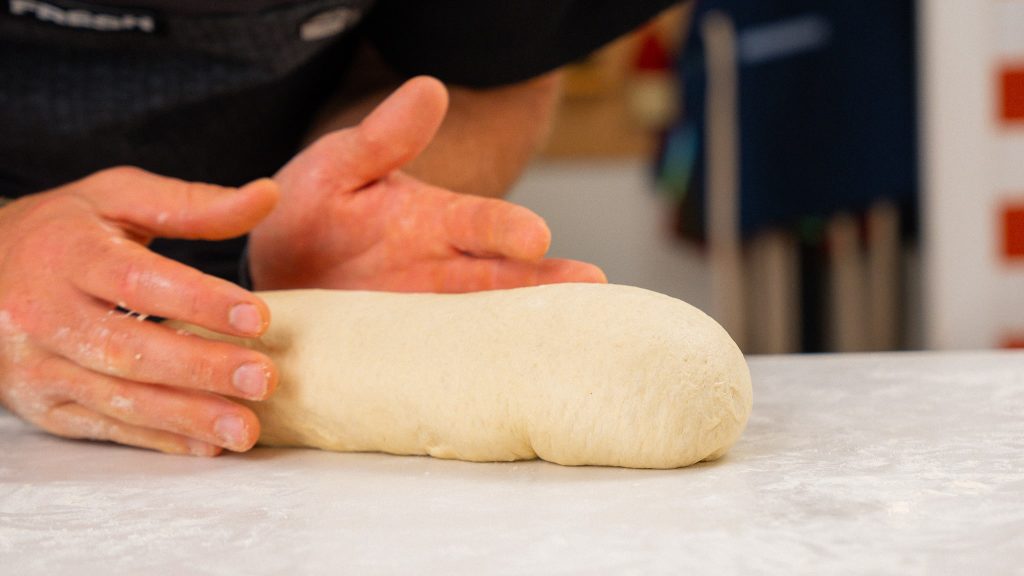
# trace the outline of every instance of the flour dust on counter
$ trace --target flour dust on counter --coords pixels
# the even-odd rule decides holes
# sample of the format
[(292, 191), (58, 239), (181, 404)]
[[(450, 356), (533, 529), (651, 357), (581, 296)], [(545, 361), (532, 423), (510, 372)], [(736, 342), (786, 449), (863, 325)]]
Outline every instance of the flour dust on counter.
[[(279, 446), (308, 446), (331, 450), (413, 454), (472, 461), (510, 461), (538, 458), (565, 465), (600, 465), (639, 468), (675, 468), (722, 457), (742, 433), (752, 407), (751, 381), (744, 357), (725, 330), (701, 311), (675, 298), (634, 287), (596, 284), (561, 284), (465, 294), (404, 294), (375, 292), (300, 290), (259, 293), (273, 312), (269, 331), (259, 340), (231, 339), (269, 354), (280, 370), (280, 385), (270, 400), (250, 404), (262, 421), (261, 444)], [(222, 337), (189, 327), (207, 337)]]

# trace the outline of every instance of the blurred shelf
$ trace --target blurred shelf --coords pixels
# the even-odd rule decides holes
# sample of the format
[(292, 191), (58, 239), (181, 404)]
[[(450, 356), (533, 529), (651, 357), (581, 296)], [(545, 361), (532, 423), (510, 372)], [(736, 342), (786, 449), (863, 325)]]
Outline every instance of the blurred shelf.
[(581, 62), (567, 66), (563, 100), (549, 140), (541, 154), (544, 159), (650, 158), (656, 145), (656, 135), (639, 124), (630, 113), (628, 100), (630, 68), (638, 50), (642, 31), (653, 28), (673, 51), (681, 44), (690, 9), (687, 3), (668, 10), (645, 27), (612, 43)]

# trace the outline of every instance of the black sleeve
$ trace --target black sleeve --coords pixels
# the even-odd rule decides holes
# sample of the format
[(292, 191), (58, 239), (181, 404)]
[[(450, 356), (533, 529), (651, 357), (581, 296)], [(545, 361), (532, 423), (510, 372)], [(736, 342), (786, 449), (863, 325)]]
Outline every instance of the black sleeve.
[(391, 66), (406, 75), (429, 74), (446, 82), (475, 87), (483, 87), (520, 82), (581, 58), (595, 49), (640, 25), (680, 0), (380, 0), (368, 18), (367, 28), (370, 39)]

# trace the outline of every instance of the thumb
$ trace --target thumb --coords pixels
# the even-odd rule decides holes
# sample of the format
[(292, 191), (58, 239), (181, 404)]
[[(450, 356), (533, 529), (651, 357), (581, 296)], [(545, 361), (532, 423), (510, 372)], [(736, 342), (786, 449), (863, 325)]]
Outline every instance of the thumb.
[(84, 197), (93, 202), (101, 216), (140, 236), (188, 239), (219, 240), (243, 235), (268, 215), (276, 204), (279, 194), (278, 187), (274, 181), (266, 178), (257, 180), (237, 189), (164, 177), (136, 168), (115, 168), (98, 173), (85, 179), (79, 189)]
[(322, 181), (320, 188), (327, 192), (355, 190), (384, 177), (413, 160), (429, 145), (443, 121), (448, 105), (448, 92), (441, 82), (431, 77), (419, 76), (407, 81), (380, 104), (356, 127), (335, 131), (322, 137), (292, 160), (277, 176), (286, 187), (296, 178), (314, 175)]

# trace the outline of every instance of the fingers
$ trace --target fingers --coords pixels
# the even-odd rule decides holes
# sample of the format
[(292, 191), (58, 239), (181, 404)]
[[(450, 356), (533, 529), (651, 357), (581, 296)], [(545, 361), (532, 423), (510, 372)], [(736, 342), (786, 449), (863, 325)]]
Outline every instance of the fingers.
[(585, 283), (606, 283), (607, 279), (600, 268), (591, 264), (574, 260), (558, 259), (548, 259), (538, 263), (519, 262), (507, 260), (484, 260), (477, 263), (476, 282), (487, 287), (481, 289), (501, 289), (549, 284), (578, 282)]
[(547, 259), (545, 263), (544, 270), (540, 275), (542, 279), (541, 284), (577, 282), (582, 283), (608, 283), (607, 277), (601, 268), (592, 264), (580, 261), (564, 259)]
[(276, 183), (261, 180), (238, 191), (164, 178), (135, 169), (107, 170), (28, 202), (5, 223), (3, 314), (9, 320), (1, 327), (15, 344), (0, 347), (0, 362), (7, 366), (0, 376), (1, 396), (22, 415), (60, 435), (108, 440), (171, 452), (215, 455), (222, 445), (238, 451), (250, 447), (259, 433), (254, 414), (217, 394), (262, 399), (276, 386), (276, 374), (268, 357), (245, 347), (177, 334), (172, 329), (115, 313), (110, 302), (164, 316), (177, 317), (230, 334), (255, 336), (265, 328), (270, 312), (253, 294), (151, 254), (128, 238), (161, 235), (212, 239), (240, 234), (270, 210), (277, 197)]
[(185, 436), (139, 426), (134, 426), (96, 412), (77, 404), (69, 403), (52, 409), (46, 422), (42, 424), (43, 428), (54, 434), (70, 438), (97, 440), (116, 442), (120, 444), (175, 454), (188, 454), (200, 456), (216, 456), (222, 450), (217, 446), (189, 438)]
[[(48, 381), (64, 383), (64, 395), (91, 415), (76, 409), (63, 416), (73, 419), (76, 413), (87, 420), (71, 422), (74, 429), (90, 438), (109, 440), (179, 453), (199, 453), (203, 455), (215, 455), (217, 446), (236, 451), (249, 450), (259, 438), (259, 421), (251, 410), (213, 394), (139, 383), (111, 377), (84, 370), (63, 359), (51, 358), (45, 369)], [(45, 419), (50, 427), (61, 424), (52, 409)]]
[(382, 175), (402, 167), (421, 153), (431, 141), (439, 128), (447, 111), (448, 101), (447, 91), (441, 82), (433, 78), (422, 76), (408, 80), (366, 117), (354, 131), (355, 153), (363, 155), (354, 167), (362, 167), (362, 175), (368, 181), (377, 179)]
[(53, 353), (95, 372), (132, 381), (204, 391), (253, 400), (262, 400), (272, 393), (278, 382), (277, 371), (269, 358), (259, 352), (225, 342), (213, 341), (173, 330), (163, 325), (147, 322), (93, 304), (84, 306), (85, 312), (50, 333), (40, 335), (40, 344)]
[[(602, 270), (596, 266), (581, 261), (558, 259), (546, 259), (540, 262), (527, 262), (504, 259), (480, 259), (461, 257), (444, 263), (430, 262), (389, 277), (385, 284), (373, 284), (372, 289), (380, 289), (407, 292), (415, 291), (456, 293), (515, 288), (548, 284), (576, 282), (585, 283), (606, 283), (607, 279)], [(352, 286), (352, 288), (370, 288), (370, 286)]]
[(409, 80), (385, 100), (356, 127), (333, 132), (324, 136), (303, 151), (281, 170), (275, 178), (287, 189), (301, 189), (311, 193), (329, 194), (341, 191), (353, 191), (386, 176), (411, 161), (423, 151), (434, 137), (446, 114), (448, 102), (447, 92), (442, 83), (430, 77), (418, 77)]
[(218, 240), (240, 236), (249, 230), (270, 213), (278, 198), (277, 185), (270, 179), (257, 180), (239, 189), (229, 188), (159, 176), (136, 168), (122, 167), (102, 171), (79, 182), (78, 187), (82, 195), (94, 203), (103, 217), (116, 222), (141, 235), (151, 237), (157, 236), (188, 239)]
[(253, 294), (227, 281), (204, 274), (190, 267), (158, 255), (133, 242), (117, 242), (115, 237), (111, 238), (97, 238), (95, 242), (84, 243), (81, 248), (92, 253), (90, 258), (80, 258), (70, 271), (71, 280), (77, 288), (96, 299), (151, 316), (177, 319), (221, 333), (247, 337), (258, 336), (264, 332), (269, 323), (270, 313), (265, 303)]
[(452, 246), (461, 252), (484, 257), (505, 257), (518, 260), (537, 261), (547, 253), (551, 239), (550, 231), (541, 217), (524, 207), (500, 200), (453, 194), (454, 198), (448, 206), (445, 216), (445, 229)]

